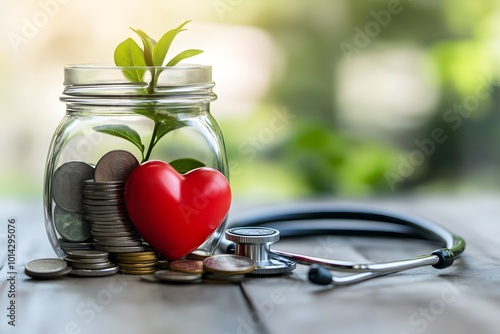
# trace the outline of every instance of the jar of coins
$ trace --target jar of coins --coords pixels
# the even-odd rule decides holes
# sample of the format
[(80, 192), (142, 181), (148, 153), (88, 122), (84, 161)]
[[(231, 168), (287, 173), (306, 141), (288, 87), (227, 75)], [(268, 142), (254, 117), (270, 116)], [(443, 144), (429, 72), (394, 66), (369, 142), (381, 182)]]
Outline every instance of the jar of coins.
[[(210, 103), (217, 98), (212, 91), (211, 66), (181, 65), (173, 67), (145, 67), (65, 66), (64, 90), (60, 100), (66, 103), (66, 113), (55, 132), (47, 157), (44, 190), (44, 206), (47, 235), (52, 246), (59, 256), (65, 256), (69, 250), (92, 249), (114, 253), (149, 251), (149, 246), (128, 215), (125, 194), (126, 182), (129, 174), (142, 163), (152, 160), (166, 162), (182, 174), (199, 167), (209, 167), (220, 172), (228, 179), (228, 168), (223, 138), (218, 125), (210, 112)], [(224, 221), (198, 246), (198, 250), (210, 253), (215, 250), (224, 229)]]

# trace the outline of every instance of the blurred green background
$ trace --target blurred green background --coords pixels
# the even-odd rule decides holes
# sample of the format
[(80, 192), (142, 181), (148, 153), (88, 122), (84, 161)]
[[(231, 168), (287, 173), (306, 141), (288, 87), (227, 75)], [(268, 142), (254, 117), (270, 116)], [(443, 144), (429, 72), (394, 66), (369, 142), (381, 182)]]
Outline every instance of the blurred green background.
[(500, 123), (498, 86), (500, 51), (500, 1), (318, 0), (206, 0), (122, 2), (118, 1), (41, 0), (5, 3), (0, 15), (0, 158), (0, 197), (41, 197), (45, 159), (53, 131), (64, 114), (64, 106), (58, 99), (62, 89), (64, 64), (85, 63), (111, 64), (114, 47), (132, 34), (128, 26), (142, 29), (156, 37), (187, 19), (193, 20), (173, 48), (204, 48), (204, 54), (190, 61), (212, 64), (218, 97), (211, 110), (223, 129), (231, 165), (231, 181), (234, 193), (238, 198), (281, 199), (316, 196), (356, 197), (413, 193), (473, 193), (496, 192), (500, 189), (499, 164)]

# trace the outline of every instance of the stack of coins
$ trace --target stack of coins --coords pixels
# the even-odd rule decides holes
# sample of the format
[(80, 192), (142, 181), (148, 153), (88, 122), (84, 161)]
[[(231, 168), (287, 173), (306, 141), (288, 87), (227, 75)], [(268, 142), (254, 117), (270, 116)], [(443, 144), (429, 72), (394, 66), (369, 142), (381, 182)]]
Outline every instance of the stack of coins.
[(90, 276), (94, 277), (99, 276), (105, 276), (114, 274), (118, 272), (118, 266), (108, 260), (108, 253), (106, 252), (95, 250), (73, 250), (68, 252), (67, 256), (64, 258), (73, 269), (71, 270), (70, 274), (77, 276)]
[(152, 250), (148, 251), (137, 252), (129, 253), (123, 253), (115, 254), (115, 261), (118, 265), (121, 273), (125, 274), (140, 275), (146, 275), (155, 273), (158, 257), (156, 252)]
[(90, 221), (91, 232), (95, 249), (115, 253), (138, 252), (145, 250), (142, 239), (140, 235), (129, 218), (127, 212), (124, 199), (125, 181), (108, 181), (96, 182), (92, 180), (85, 181), (83, 189), (85, 218)]

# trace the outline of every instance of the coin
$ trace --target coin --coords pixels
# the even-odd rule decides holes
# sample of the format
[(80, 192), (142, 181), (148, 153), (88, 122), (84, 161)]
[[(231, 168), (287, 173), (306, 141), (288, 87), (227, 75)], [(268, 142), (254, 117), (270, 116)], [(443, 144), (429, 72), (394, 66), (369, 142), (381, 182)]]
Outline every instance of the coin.
[(114, 267), (116, 266), (115, 264), (109, 261), (105, 262), (99, 263), (90, 263), (76, 262), (72, 262), (71, 265), (73, 268), (82, 269), (102, 269)]
[(71, 271), (71, 267), (68, 267), (66, 261), (60, 259), (48, 258), (44, 258), (31, 261), (25, 265), (25, 274), (30, 277), (36, 279), (46, 279), (55, 278), (63, 276), (67, 274)]
[(57, 241), (59, 245), (66, 253), (72, 250), (80, 249), (85, 250), (89, 250), (93, 249), (93, 243), (91, 242), (78, 242), (80, 243), (74, 242), (69, 242), (61, 238), (58, 238)]
[(147, 256), (149, 257), (144, 256), (144, 257), (129, 258), (125, 258), (117, 257), (117, 262), (125, 264), (148, 263), (151, 263), (156, 264), (157, 260), (157, 258), (156, 256), (152, 257)]
[(170, 268), (173, 272), (174, 271), (189, 273), (201, 274), (204, 272), (203, 267), (203, 263), (202, 261), (194, 260), (180, 260), (170, 263)]
[(141, 246), (142, 244), (142, 239), (136, 240), (120, 240), (116, 241), (110, 240), (103, 240), (94, 238), (94, 245), (113, 246), (117, 247), (130, 246)]
[(98, 277), (112, 275), (117, 273), (119, 269), (118, 265), (112, 267), (101, 269), (80, 269), (74, 268), (70, 271), (70, 275), (79, 276), (94, 277)]
[(119, 271), (124, 274), (134, 275), (153, 274), (155, 273), (155, 269), (154, 268), (150, 269), (126, 269), (120, 268)]
[(100, 159), (96, 165), (95, 174), (95, 181), (99, 182), (104, 181), (126, 181), (131, 171), (139, 165), (137, 158), (129, 152), (122, 150), (115, 150), (107, 153)]
[(68, 256), (69, 256), (73, 258), (86, 258), (84, 259), (97, 258), (101, 259), (103, 258), (107, 259), (109, 254), (108, 252), (99, 251), (95, 250), (73, 250), (68, 252)]
[(125, 203), (125, 200), (122, 198), (118, 198), (120, 199), (112, 199), (104, 201), (100, 200), (84, 199), (84, 205), (94, 206), (111, 205), (116, 205)]
[(129, 232), (130, 231), (124, 231), (112, 229), (103, 229), (101, 230), (92, 228), (91, 233), (91, 234), (95, 236), (106, 237), (136, 237), (141, 236), (137, 232), (133, 230)]
[(179, 272), (175, 272), (167, 270), (161, 270), (155, 272), (155, 277), (162, 281), (168, 282), (181, 283), (189, 283), (200, 282), (201, 280), (202, 275), (200, 274), (194, 274)]
[(203, 250), (195, 250), (186, 256), (188, 259), (197, 260), (203, 261), (204, 259), (214, 255), (213, 253)]
[(69, 265), (73, 266), (74, 263), (87, 264), (91, 264), (108, 262), (108, 258), (72, 258), (68, 256), (67, 256), (63, 258), (65, 259), (64, 260), (68, 262)]
[(146, 249), (146, 247), (142, 246), (131, 246), (127, 247), (119, 246), (107, 246), (95, 245), (95, 249), (100, 250), (106, 251), (114, 253), (124, 253), (131, 252), (142, 251)]
[(157, 268), (155, 266), (156, 262), (136, 263), (127, 263), (119, 262), (117, 263), (121, 269), (153, 269)]
[(85, 181), (85, 188), (110, 189), (108, 188), (124, 188), (125, 185), (125, 181), (110, 181), (112, 180), (104, 181), (99, 181), (92, 179), (90, 179)]
[(94, 167), (84, 162), (76, 161), (71, 161), (63, 164), (57, 168), (52, 176), (52, 197), (56, 204), (67, 211), (74, 212), (81, 212), (83, 209), (83, 204), (82, 191), (85, 180), (94, 178)]
[(209, 272), (214, 274), (223, 275), (233, 275), (249, 273), (255, 269), (255, 263), (252, 259), (242, 256), (230, 254), (220, 254), (209, 257), (203, 260), (204, 269)]
[(82, 215), (72, 212), (67, 211), (58, 206), (56, 206), (54, 210), (54, 224), (58, 233), (60, 234), (62, 238), (68, 241), (77, 242), (82, 242), (87, 240), (91, 237), (90, 230), (90, 223), (84, 219)]
[(152, 250), (144, 250), (146, 251), (134, 252), (130, 252), (122, 254), (118, 254), (117, 257), (120, 258), (124, 258), (133, 257), (150, 255), (153, 256), (157, 256), (157, 252)]

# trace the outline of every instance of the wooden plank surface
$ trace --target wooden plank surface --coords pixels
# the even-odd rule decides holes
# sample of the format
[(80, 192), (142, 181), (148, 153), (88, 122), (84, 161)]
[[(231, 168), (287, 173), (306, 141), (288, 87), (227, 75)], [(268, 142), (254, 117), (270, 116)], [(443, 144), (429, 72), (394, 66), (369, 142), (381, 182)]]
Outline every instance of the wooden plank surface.
[[(86, 278), (68, 277), (52, 281), (33, 281), (22, 274), (23, 265), (31, 259), (54, 255), (48, 244), (44, 231), (42, 208), (38, 202), (29, 203), (0, 201), (1, 218), (3, 222), (15, 215), (20, 227), (18, 231), (18, 274), (16, 278), (16, 328), (8, 326), (6, 318), (9, 284), (5, 267), (2, 272), (0, 304), (1, 314), (0, 333), (271, 333), (497, 333), (500, 326), (500, 258), (498, 254), (500, 226), (498, 219), (500, 212), (497, 196), (476, 198), (433, 198), (423, 199), (407, 198), (365, 201), (375, 207), (421, 214), (449, 228), (466, 239), (469, 244), (464, 255), (452, 268), (441, 271), (428, 267), (383, 277), (351, 286), (323, 288), (310, 284), (306, 279), (307, 267), (301, 266), (289, 277), (249, 278), (241, 285), (169, 285), (144, 282), (135, 276), (118, 275), (102, 278)], [(435, 245), (418, 241), (321, 236), (297, 240), (283, 240), (274, 248), (355, 261), (377, 261), (428, 253)], [(232, 216), (261, 205), (238, 205), (233, 209)], [(4, 223), (0, 233), (5, 234)], [(1, 243), (2, 252), (7, 248)]]

